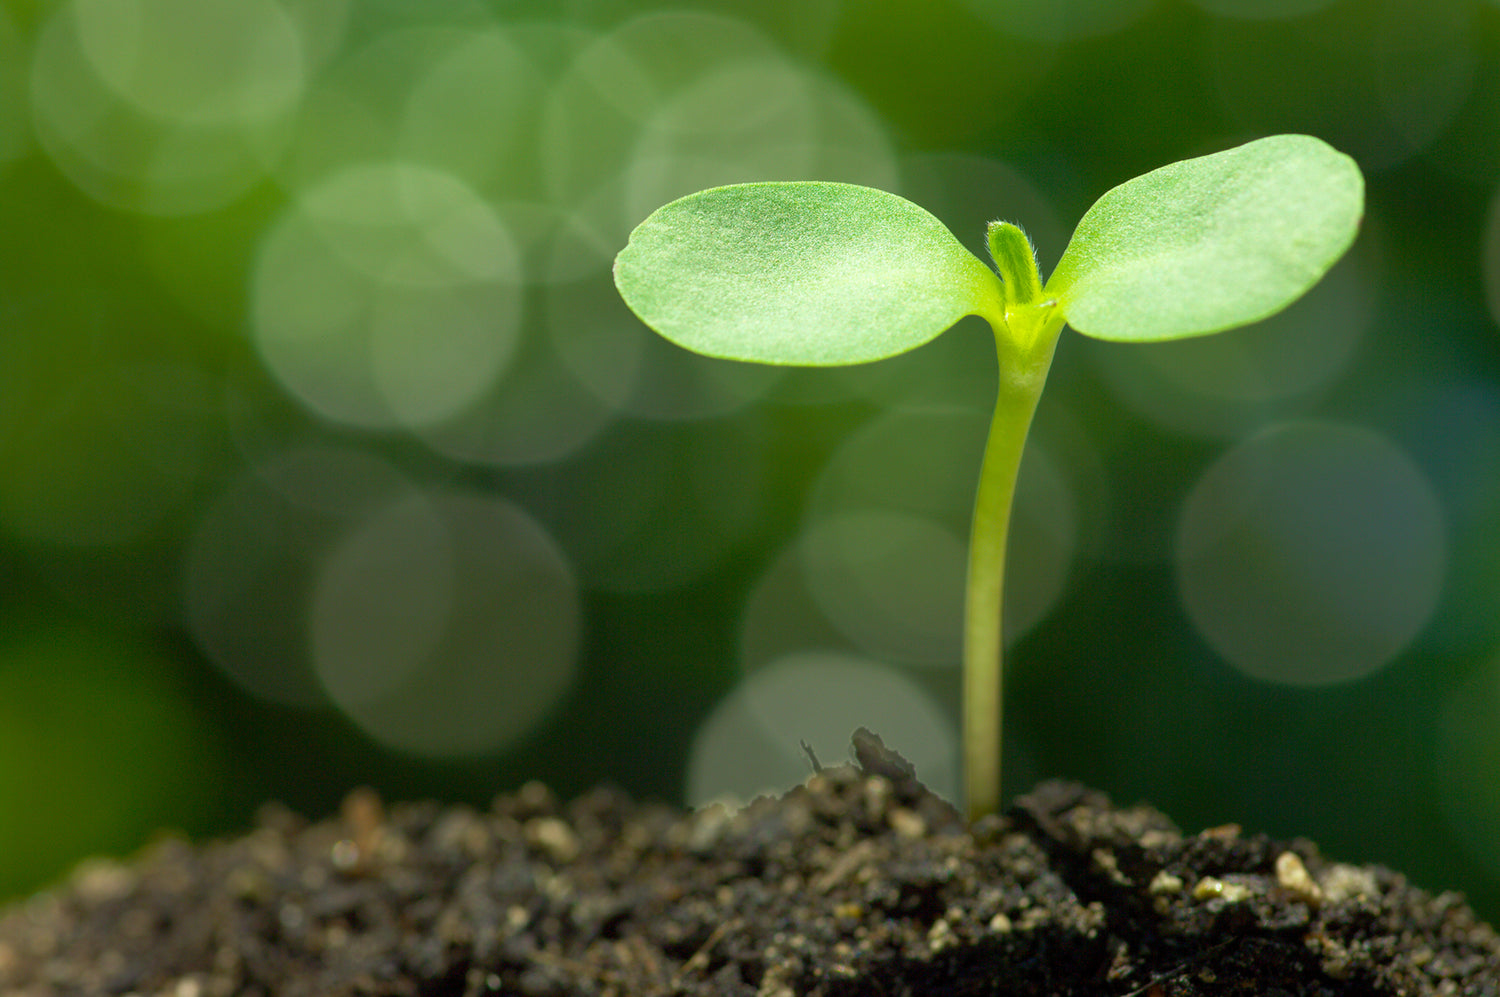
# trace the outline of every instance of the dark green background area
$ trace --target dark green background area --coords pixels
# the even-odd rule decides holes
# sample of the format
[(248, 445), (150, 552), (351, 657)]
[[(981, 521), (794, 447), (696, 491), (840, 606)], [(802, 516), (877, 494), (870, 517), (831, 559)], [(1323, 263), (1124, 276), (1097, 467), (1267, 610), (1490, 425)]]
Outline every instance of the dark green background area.
[[(32, 68), (39, 37), (64, 4), (0, 0), (0, 897), (41, 888), (87, 855), (127, 855), (164, 828), (201, 838), (245, 828), (266, 799), (324, 815), (354, 786), (374, 785), (384, 797), (475, 801), (540, 778), (566, 797), (608, 780), (640, 795), (679, 801), (697, 729), (735, 683), (742, 604), (774, 556), (796, 535), (818, 475), (842, 442), (885, 412), (892, 382), (929, 401), (988, 405), (993, 349), (973, 318), (924, 351), (876, 366), (863, 393), (827, 389), (826, 372), (793, 371), (750, 406), (696, 421), (620, 415), (584, 446), (553, 462), (486, 468), (444, 458), (408, 434), (336, 425), (303, 408), (264, 367), (251, 334), (253, 268), (262, 239), (296, 195), (279, 169), (209, 210), (163, 215), (99, 203), (54, 158), (32, 119)], [(1371, 428), (1405, 451), (1430, 481), (1443, 507), (1448, 546), (1444, 592), (1430, 625), (1386, 668), (1347, 684), (1295, 689), (1249, 679), (1219, 658), (1187, 620), (1166, 549), (1182, 496), (1233, 440), (1221, 434), (1171, 434), (1123, 402), (1109, 376), (1111, 348), (1065, 332), (1041, 415), (1082, 425), (1116, 493), (1107, 514), (1088, 524), (1060, 604), (1012, 650), (1007, 707), (1007, 793), (1057, 775), (1159, 806), (1188, 830), (1230, 822), (1282, 836), (1308, 836), (1335, 858), (1392, 865), (1430, 889), (1462, 889), (1491, 921), (1500, 910), (1500, 358), (1500, 239), (1490, 218), (1500, 170), (1500, 9), (1494, 0), (1336, 0), (1305, 14), (1257, 19), (1213, 13), (1226, 4), (919, 0), (798, 3), (412, 3), (352, 0), (336, 49), (309, 71), (310, 87), (389, 32), (425, 26), (472, 30), (544, 20), (601, 36), (651, 10), (698, 9), (754, 25), (784, 57), (867, 101), (897, 153), (992, 157), (1031, 180), (1052, 216), (1030, 219), (1002, 193), (926, 205), (976, 249), (987, 218), (1014, 218), (1034, 234), (1044, 272), (1059, 256), (1072, 223), (1106, 188), (1159, 165), (1275, 132), (1312, 132), (1357, 158), (1367, 177), (1368, 225), (1353, 253), (1378, 276), (1369, 328), (1338, 379), (1252, 416), (1340, 421)], [(187, 626), (183, 580), (196, 529), (264, 441), (358, 447), (418, 479), (502, 496), (550, 530), (575, 563), (583, 601), (577, 679), (546, 720), (500, 752), (439, 763), (383, 748), (330, 705), (279, 706), (250, 696), (214, 669)], [(606, 582), (633, 563), (698, 564), (691, 579), (635, 589)], [(581, 498), (627, 484), (660, 501), (601, 520)], [(620, 170), (604, 141), (572, 152), (579, 172)], [(1024, 10), (1064, 10), (1059, 37), (1036, 37)], [(577, 296), (618, 306), (601, 270), (580, 279)], [(957, 676), (925, 675), (935, 699), (957, 712)], [(535, 178), (482, 193), (498, 201), (533, 198)], [(42, 522), (93, 523), (90, 535), (60, 536), (35, 528)], [(541, 309), (542, 289), (525, 286), (527, 309)], [(961, 383), (931, 382), (943, 370), (966, 372)], [(148, 525), (111, 521), (123, 508)]]

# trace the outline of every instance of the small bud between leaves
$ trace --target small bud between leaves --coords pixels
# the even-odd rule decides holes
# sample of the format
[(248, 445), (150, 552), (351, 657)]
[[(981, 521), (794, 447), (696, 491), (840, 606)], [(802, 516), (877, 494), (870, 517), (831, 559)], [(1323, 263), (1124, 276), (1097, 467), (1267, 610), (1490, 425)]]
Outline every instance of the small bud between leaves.
[(1029, 238), (1021, 228), (1013, 223), (996, 221), (988, 225), (988, 242), (990, 254), (1002, 279), (1007, 304), (1011, 306), (1024, 306), (1036, 302), (1042, 294), (1042, 284), (1036, 261), (1034, 248)]

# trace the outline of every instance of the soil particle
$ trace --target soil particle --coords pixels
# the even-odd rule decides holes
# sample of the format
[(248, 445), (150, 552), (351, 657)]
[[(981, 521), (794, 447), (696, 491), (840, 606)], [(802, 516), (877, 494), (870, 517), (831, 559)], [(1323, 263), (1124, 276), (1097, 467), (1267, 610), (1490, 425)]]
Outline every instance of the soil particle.
[(864, 734), (855, 741), (860, 767), (826, 767), (779, 799), (763, 798), (736, 812), (715, 805), (690, 813), (635, 802), (604, 788), (563, 806), (538, 784), (497, 799), (488, 812), (426, 804), (386, 807), (368, 790), (351, 794), (337, 818), (313, 824), (270, 806), (249, 835), (200, 847), (165, 840), (128, 863), (92, 861), (58, 888), (0, 910), (0, 995), (137, 995), (192, 997), (339, 995), (718, 995), (740, 997), (923, 995), (1114, 995), (1126, 997), (1209, 995), (1500, 995), (1500, 939), (1453, 894), (1428, 895), (1388, 870), (1327, 862), (1308, 841), (1278, 842), (1229, 825), (1186, 836), (1148, 807), (1116, 808), (1101, 794), (1065, 783), (1045, 783), (1006, 813), (969, 827), (948, 804), (927, 792), (901, 757)]

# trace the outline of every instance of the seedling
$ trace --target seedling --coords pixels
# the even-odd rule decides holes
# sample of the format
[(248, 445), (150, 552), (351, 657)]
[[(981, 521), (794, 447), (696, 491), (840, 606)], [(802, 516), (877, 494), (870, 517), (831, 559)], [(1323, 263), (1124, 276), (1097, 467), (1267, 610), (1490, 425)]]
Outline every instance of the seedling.
[(688, 195), (655, 211), (637, 227), (614, 264), (615, 283), (628, 306), (650, 327), (679, 346), (713, 357), (782, 365), (837, 366), (881, 360), (923, 345), (967, 315), (979, 315), (994, 328), (999, 364), (998, 398), (980, 472), (970, 540), (964, 627), (964, 763), (967, 806), (971, 819), (997, 810), (1000, 798), (1002, 579), (1010, 511), (1023, 447), (1064, 323), (1096, 339), (1133, 342), (1160, 341), (1209, 334), (1261, 320), (1283, 309), (1318, 281), (1351, 244), (1363, 213), (1363, 178), (1354, 161), (1311, 136), (1279, 135), (1158, 169), (1107, 191), (1083, 216), (1054, 272), (1043, 284), (1030, 240), (1015, 223), (992, 222), (987, 231), (994, 271), (965, 249), (936, 217), (899, 196), (866, 187), (830, 182), (765, 182), (719, 187)]

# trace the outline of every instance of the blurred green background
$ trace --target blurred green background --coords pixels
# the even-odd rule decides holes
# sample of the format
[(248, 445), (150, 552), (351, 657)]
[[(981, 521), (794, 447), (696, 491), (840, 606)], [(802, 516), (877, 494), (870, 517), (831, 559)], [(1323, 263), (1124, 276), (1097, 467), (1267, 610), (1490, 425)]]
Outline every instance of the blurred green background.
[(1007, 792), (1062, 775), (1162, 807), (1187, 829), (1222, 823), (1314, 839), (1334, 857), (1394, 865), (1430, 889), (1464, 889), (1488, 918), (1500, 916), (1500, 342), (1500, 4), (1487, 0), (824, 0), (704, 3), (351, 0), (7, 0), (0, 7), (0, 897), (34, 890), (89, 853), (127, 854), (163, 827), (202, 837), (246, 827), (267, 798), (321, 816), (352, 787), (476, 803), (537, 777), (569, 796), (599, 781), (682, 803), (791, 785), (806, 774), (799, 739), (838, 760), (855, 725), (874, 727), (947, 793), (956, 783), (958, 617), (966, 520), (995, 373), (987, 329), (971, 318), (923, 350), (866, 368), (814, 371), (735, 367), (660, 345), (617, 301), (609, 264), (634, 224), (667, 199), (716, 183), (775, 178), (839, 179), (896, 190), (932, 210), (977, 251), (989, 218), (1022, 223), (1049, 270), (1077, 218), (1104, 189), (1151, 168), (1273, 132), (1313, 132), (1357, 158), (1368, 177), (1368, 215), (1356, 248), (1310, 296), (1262, 326), (1200, 342), (1118, 347), (1064, 334), (1024, 471), (1010, 571)]

